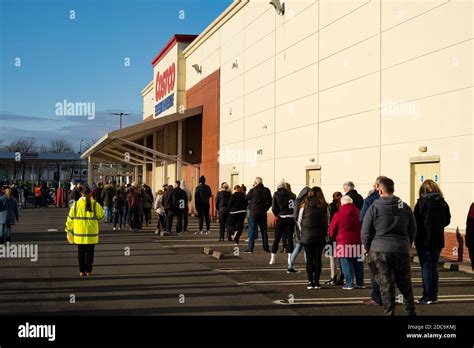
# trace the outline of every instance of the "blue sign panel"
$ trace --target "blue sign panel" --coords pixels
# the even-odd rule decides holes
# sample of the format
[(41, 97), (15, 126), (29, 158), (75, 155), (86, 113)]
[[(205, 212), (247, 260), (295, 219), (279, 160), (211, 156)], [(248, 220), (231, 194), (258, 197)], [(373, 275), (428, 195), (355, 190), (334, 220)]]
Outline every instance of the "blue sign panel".
[(174, 105), (174, 93), (167, 97), (159, 103), (155, 105), (155, 117), (159, 115), (163, 112), (168, 109)]

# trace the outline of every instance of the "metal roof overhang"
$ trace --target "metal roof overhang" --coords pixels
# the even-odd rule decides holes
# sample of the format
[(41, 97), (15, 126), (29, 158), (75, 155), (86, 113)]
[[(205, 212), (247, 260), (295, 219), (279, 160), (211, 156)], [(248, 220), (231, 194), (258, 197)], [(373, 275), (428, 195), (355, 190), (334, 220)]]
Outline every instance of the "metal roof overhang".
[[(158, 160), (178, 162), (195, 166), (196, 165), (185, 162), (178, 156), (165, 154), (150, 148), (133, 142), (134, 139), (141, 138), (152, 133), (157, 129), (168, 124), (182, 120), (197, 115), (202, 114), (202, 106), (192, 108), (188, 109), (183, 112), (179, 112), (125, 128), (113, 131), (106, 134), (81, 155), (81, 159), (86, 159), (91, 156), (117, 163), (124, 163), (137, 166), (153, 162)], [(128, 151), (129, 157), (127, 161), (124, 155)]]

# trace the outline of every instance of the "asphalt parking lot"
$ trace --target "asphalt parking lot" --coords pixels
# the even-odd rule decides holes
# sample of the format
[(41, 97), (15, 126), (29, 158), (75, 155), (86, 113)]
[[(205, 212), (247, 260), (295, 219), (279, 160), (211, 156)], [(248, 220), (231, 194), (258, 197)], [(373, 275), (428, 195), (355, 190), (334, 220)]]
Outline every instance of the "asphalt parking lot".
[[(31, 209), (21, 211), (20, 223), (14, 229), (14, 244), (37, 244), (39, 252), (38, 260), (34, 263), (30, 259), (10, 258), (0, 258), (2, 273), (0, 280), (0, 315), (13, 314), (31, 315), (42, 314), (86, 315), (124, 314), (129, 315), (370, 315), (382, 315), (382, 307), (365, 306), (361, 303), (370, 294), (370, 282), (366, 273), (366, 289), (343, 290), (335, 286), (324, 286), (319, 290), (307, 290), (303, 254), (300, 254), (296, 268), (302, 272), (287, 275), (286, 269), (287, 255), (278, 253), (276, 265), (268, 265), (270, 256), (264, 253), (259, 239), (253, 254), (244, 254), (246, 246), (242, 239), (238, 256), (234, 256), (236, 249), (232, 242), (218, 242), (217, 225), (213, 224), (211, 236), (193, 235), (197, 228), (196, 219), (190, 219), (190, 232), (179, 236), (158, 237), (151, 226), (136, 234), (126, 229), (112, 232), (112, 226), (102, 224), (100, 245), (96, 248), (94, 276), (85, 278), (79, 278), (76, 247), (67, 243), (64, 231), (66, 209)], [(439, 305), (417, 306), (418, 315), (472, 315), (474, 311), (474, 275), (440, 269), (440, 286)], [(416, 298), (422, 294), (419, 264), (412, 263), (412, 276)], [(209, 247), (226, 253), (225, 259), (218, 260), (202, 253), (204, 247)], [(329, 261), (325, 258), (321, 279), (322, 283), (329, 278)], [(397, 314), (404, 315), (403, 307), (399, 305)], [(270, 230), (270, 243), (274, 233)]]

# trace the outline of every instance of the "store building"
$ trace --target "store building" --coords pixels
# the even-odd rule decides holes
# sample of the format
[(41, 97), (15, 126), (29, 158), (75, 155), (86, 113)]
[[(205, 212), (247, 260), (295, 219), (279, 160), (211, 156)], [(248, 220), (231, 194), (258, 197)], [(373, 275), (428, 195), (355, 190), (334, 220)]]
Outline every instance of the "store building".
[(468, 257), (461, 244), (468, 208), (474, 199), (473, 80), (474, 3), (467, 0), (438, 0), (409, 2), (402, 0), (285, 0), (283, 10), (262, 0), (236, 0), (198, 36), (175, 35), (153, 61), (153, 79), (142, 91), (144, 102), (144, 123), (108, 134), (84, 154), (82, 158), (122, 159), (125, 150), (132, 150), (136, 177), (156, 187), (182, 177), (194, 188), (197, 177), (204, 174), (215, 193), (220, 182), (252, 184), (255, 176), (263, 176), (264, 183), (272, 189), (283, 177), (296, 192), (306, 185), (321, 185), (328, 201), (334, 191), (342, 191), (342, 183), (351, 179), (364, 197), (379, 174), (395, 179), (396, 194), (414, 206), (421, 181), (431, 178), (439, 183), (451, 208), (452, 220), (446, 231), (446, 247), (442, 254), (453, 258)]

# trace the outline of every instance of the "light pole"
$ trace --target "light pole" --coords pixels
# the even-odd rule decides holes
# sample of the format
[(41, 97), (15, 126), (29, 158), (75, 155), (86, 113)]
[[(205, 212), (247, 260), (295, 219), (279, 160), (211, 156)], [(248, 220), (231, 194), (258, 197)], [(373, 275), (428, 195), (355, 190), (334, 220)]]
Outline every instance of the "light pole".
[[(79, 162), (79, 181), (82, 182), (82, 160), (80, 157)], [(84, 140), (82, 138), (80, 141), (80, 149), (79, 154), (82, 155), (82, 144)]]
[(126, 115), (132, 115), (129, 113), (125, 113), (122, 112), (118, 113), (111, 113), (111, 115), (116, 115), (120, 117), (120, 127), (119, 129), (123, 128), (122, 127), (122, 117)]

